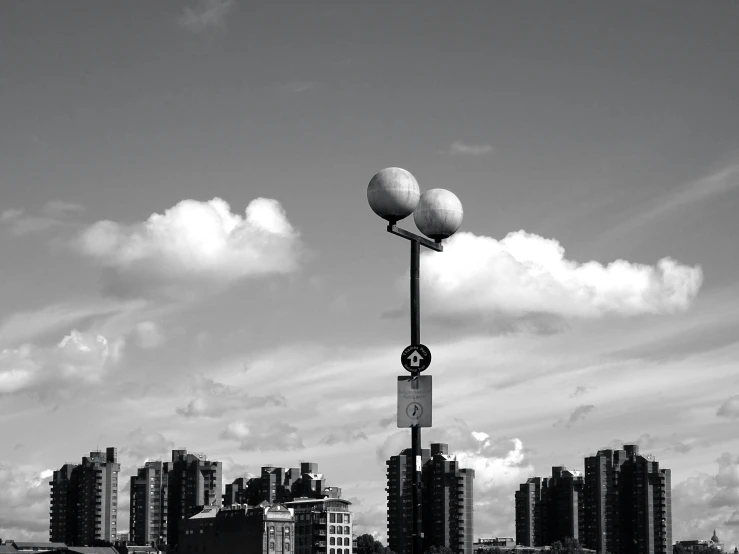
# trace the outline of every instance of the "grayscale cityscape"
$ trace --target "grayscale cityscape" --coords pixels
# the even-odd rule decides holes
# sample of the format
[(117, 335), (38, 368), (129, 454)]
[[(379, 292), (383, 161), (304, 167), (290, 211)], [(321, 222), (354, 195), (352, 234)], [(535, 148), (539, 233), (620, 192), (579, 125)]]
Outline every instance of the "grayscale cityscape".
[(739, 554), (739, 82), (739, 1), (431, 0), (282, 0), (0, 0), (0, 554), (717, 554)]

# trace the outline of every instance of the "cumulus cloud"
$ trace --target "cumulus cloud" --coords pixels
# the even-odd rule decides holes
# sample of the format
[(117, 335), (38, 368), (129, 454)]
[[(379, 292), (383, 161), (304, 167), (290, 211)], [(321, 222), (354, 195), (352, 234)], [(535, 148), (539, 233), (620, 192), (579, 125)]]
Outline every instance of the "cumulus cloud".
[(209, 201), (183, 200), (162, 214), (152, 214), (145, 222), (131, 225), (120, 224), (112, 221), (100, 221), (85, 229), (78, 238), (77, 245), (80, 251), (107, 269), (108, 289), (117, 294), (144, 294), (152, 289), (158, 290), (181, 291), (176, 285), (199, 284), (223, 285), (245, 278), (293, 272), (298, 268), (300, 253), (299, 235), (289, 222), (281, 205), (276, 200), (259, 198), (250, 202), (243, 216), (232, 213), (229, 204), (218, 197)]
[[(455, 419), (450, 426), (431, 428), (424, 437), (424, 448), (426, 443), (439, 442), (449, 444), (449, 454), (456, 456), (461, 466), (475, 470), (474, 488), (475, 506), (475, 527), (481, 535), (497, 533), (501, 537), (511, 532), (514, 520), (514, 490), (530, 476), (534, 475), (534, 469), (526, 457), (527, 453), (521, 439), (505, 437), (494, 439), (484, 432), (471, 430), (463, 420)], [(384, 466), (385, 460), (410, 446), (407, 430), (390, 435), (377, 450), (377, 460)]]
[(678, 540), (691, 537), (710, 537), (714, 528), (723, 529), (720, 534), (721, 540), (728, 546), (739, 545), (739, 530), (734, 524), (738, 516), (736, 507), (739, 502), (739, 457), (735, 457), (728, 453), (724, 453), (717, 459), (718, 469), (715, 475), (701, 474), (691, 477), (677, 485), (673, 484), (672, 496), (673, 502), (673, 521), (680, 521), (681, 536), (675, 536)]
[(171, 451), (174, 447), (174, 443), (160, 433), (152, 431), (145, 431), (139, 427), (128, 434), (126, 438), (125, 446), (119, 449), (120, 458), (127, 457), (138, 467), (143, 465), (146, 461), (153, 460), (167, 460), (171, 459)]
[(178, 21), (179, 25), (190, 31), (198, 33), (214, 27), (220, 27), (224, 22), (226, 17), (235, 4), (234, 0), (197, 0), (195, 7), (185, 7), (183, 12)]
[(450, 145), (449, 152), (453, 155), (469, 155), (476, 156), (489, 154), (493, 151), (493, 147), (488, 144), (467, 144), (457, 141)]
[(53, 473), (52, 470), (22, 465), (16, 466), (0, 461), (0, 488), (3, 492), (3, 500), (0, 504), (0, 537), (7, 539), (11, 538), (15, 540), (48, 540), (49, 481)]
[(236, 420), (229, 423), (220, 436), (223, 439), (235, 441), (240, 443), (240, 449), (246, 451), (266, 451), (295, 450), (304, 448), (302, 440), (299, 435), (297, 428), (282, 422), (273, 422), (266, 424), (261, 422), (249, 423), (243, 420)]
[(28, 344), (15, 349), (5, 349), (0, 352), (0, 396), (25, 393), (37, 394), (44, 399), (64, 392), (65, 388), (72, 385), (93, 385), (99, 383), (109, 368), (119, 360), (123, 346), (122, 339), (110, 342), (103, 336), (74, 330), (55, 346), (50, 348), (41, 348)]
[(566, 259), (564, 249), (555, 239), (548, 239), (523, 231), (511, 232), (501, 240), (465, 232), (455, 235), (448, 240), (443, 254), (427, 253), (423, 255), (422, 281), (427, 293), (426, 307), (436, 316), (456, 318), (486, 318), (499, 315), (518, 318), (539, 314), (570, 318), (595, 318), (609, 315), (630, 316), (645, 314), (666, 314), (688, 309), (702, 283), (702, 268), (682, 265), (670, 258), (664, 258), (653, 266), (617, 260), (606, 265), (594, 261), (580, 263)]
[(739, 395), (734, 395), (729, 398), (721, 405), (717, 411), (717, 416), (726, 418), (731, 419), (739, 419)]
[(193, 386), (195, 395), (186, 406), (176, 408), (176, 412), (182, 416), (195, 418), (200, 417), (218, 418), (230, 411), (272, 406), (283, 407), (287, 405), (284, 397), (278, 394), (274, 394), (262, 396), (251, 396), (247, 393), (235, 387), (230, 386), (205, 377), (199, 376)]

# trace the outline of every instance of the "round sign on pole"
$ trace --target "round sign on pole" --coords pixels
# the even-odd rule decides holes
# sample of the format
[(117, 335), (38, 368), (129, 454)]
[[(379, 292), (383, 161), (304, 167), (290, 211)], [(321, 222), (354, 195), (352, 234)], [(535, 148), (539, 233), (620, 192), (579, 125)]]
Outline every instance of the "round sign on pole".
[(404, 349), (401, 355), (401, 364), (408, 372), (421, 372), (428, 368), (432, 359), (430, 351), (425, 345), (410, 345)]

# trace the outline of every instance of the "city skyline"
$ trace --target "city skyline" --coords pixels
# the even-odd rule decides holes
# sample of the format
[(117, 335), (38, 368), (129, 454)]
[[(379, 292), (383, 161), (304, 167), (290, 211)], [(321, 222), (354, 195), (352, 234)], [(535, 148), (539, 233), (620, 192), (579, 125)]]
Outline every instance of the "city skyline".
[(453, 191), (464, 205), (464, 222), (442, 253), (424, 252), (421, 264), (421, 340), (433, 352), (434, 428), (424, 430), (422, 443), (448, 443), (463, 467), (474, 470), (475, 537), (515, 536), (514, 492), (520, 483), (557, 465), (581, 469), (582, 459), (612, 445), (635, 444), (672, 471), (673, 540), (709, 537), (716, 527), (727, 549), (739, 544), (739, 379), (734, 368), (739, 350), (739, 247), (735, 212), (739, 204), (739, 37), (739, 3), (722, 0), (707, 5), (684, 1), (615, 4), (514, 2), (302, 3), (255, 5), (242, 0), (202, 0), (114, 3), (81, 0), (53, 3), (8, 0), (0, 4), (0, 212), (0, 468), (0, 537), (18, 540), (48, 538), (49, 473), (101, 445), (116, 445), (120, 474), (117, 529), (128, 529), (129, 478), (145, 460), (167, 460), (171, 449), (188, 448), (223, 462), (224, 484), (266, 465), (315, 460), (352, 504), (356, 533), (376, 533), (385, 543), (385, 461), (410, 446), (410, 432), (395, 427), (396, 379), (408, 337), (408, 245), (392, 239), (366, 202), (366, 186), (377, 171), (394, 165), (412, 172), (423, 191), (440, 187)]

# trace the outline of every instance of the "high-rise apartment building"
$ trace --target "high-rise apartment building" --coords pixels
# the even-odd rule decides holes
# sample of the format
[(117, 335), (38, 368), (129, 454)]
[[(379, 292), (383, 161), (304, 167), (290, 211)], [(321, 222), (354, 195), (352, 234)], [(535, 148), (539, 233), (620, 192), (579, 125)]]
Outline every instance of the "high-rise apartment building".
[(89, 457), (83, 457), (81, 464), (66, 463), (58, 471), (54, 471), (50, 484), (51, 488), (50, 511), (50, 542), (61, 542), (71, 545), (91, 545), (96, 541), (114, 541), (117, 534), (118, 475), (121, 467), (117, 462), (117, 449), (110, 447), (105, 452), (97, 451), (91, 452)]
[(171, 466), (170, 462), (155, 461), (145, 462), (144, 467), (138, 469), (137, 475), (130, 478), (130, 515), (129, 532), (131, 544), (140, 545), (151, 545), (167, 544), (168, 477)]
[[(432, 443), (430, 449), (421, 449), (421, 465), (423, 489), (422, 500), (422, 518), (425, 550), (433, 546), (444, 546), (459, 554), (471, 554), (473, 542), (473, 490), (474, 470), (461, 468), (456, 458), (448, 454), (448, 444)], [(412, 547), (412, 524), (411, 515), (413, 458), (411, 449), (405, 449), (397, 456), (393, 456), (387, 461), (388, 495), (388, 546), (398, 554), (410, 554)]]
[(603, 450), (585, 459), (584, 515), (585, 529), (584, 544), (589, 548), (610, 554), (667, 554), (672, 551), (671, 478), (670, 469), (660, 469), (659, 464), (650, 456), (641, 456), (637, 445), (625, 445), (623, 450)]
[(583, 526), (583, 477), (579, 471), (569, 470), (562, 466), (554, 466), (552, 470), (552, 476), (547, 478), (536, 477), (528, 479), (526, 483), (521, 485), (515, 495), (516, 509), (516, 543), (524, 546), (547, 546), (557, 541), (562, 541), (567, 537), (581, 540), (581, 530)]
[(528, 479), (525, 483), (520, 485), (519, 490), (515, 492), (515, 511), (516, 543), (523, 546), (534, 546), (543, 544), (544, 540), (542, 529), (541, 504), (541, 495), (542, 489), (546, 484), (547, 478), (533, 477)]
[[(410, 554), (412, 550), (412, 483), (413, 461), (412, 449), (403, 449), (399, 455), (393, 456), (386, 462), (387, 470), (387, 515), (388, 547), (398, 554)], [(421, 449), (421, 456), (422, 468), (430, 458), (430, 449)]]
[(172, 450), (172, 461), (168, 472), (167, 487), (167, 535), (170, 547), (178, 539), (181, 521), (198, 513), (206, 506), (221, 506), (222, 498), (222, 463), (215, 461), (208, 461), (206, 455), (189, 453), (185, 449)]
[(302, 462), (300, 468), (284, 468), (272, 466), (265, 466), (261, 468), (260, 476), (251, 478), (238, 478), (226, 486), (226, 490), (223, 496), (223, 505), (246, 504), (250, 506), (255, 506), (263, 502), (272, 503), (288, 502), (300, 498), (341, 498), (341, 488), (326, 486), (326, 480), (323, 474), (318, 473), (318, 463)]

